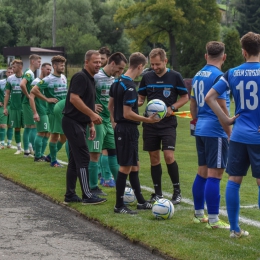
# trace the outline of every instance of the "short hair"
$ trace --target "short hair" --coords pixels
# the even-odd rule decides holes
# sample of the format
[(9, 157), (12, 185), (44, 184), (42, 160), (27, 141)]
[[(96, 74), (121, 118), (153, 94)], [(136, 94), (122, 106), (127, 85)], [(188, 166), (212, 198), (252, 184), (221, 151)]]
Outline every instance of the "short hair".
[(40, 66), (42, 67), (46, 67), (47, 65), (51, 66), (51, 64), (46, 62), (47, 63), (44, 63)]
[(260, 35), (252, 32), (249, 32), (243, 36), (242, 37), (240, 41), (241, 43), (242, 49), (243, 49), (251, 56), (255, 56), (259, 55), (260, 49)]
[(129, 62), (129, 68), (133, 69), (137, 68), (140, 64), (144, 66), (147, 62), (147, 60), (145, 56), (141, 53), (139, 52), (135, 52), (130, 55)]
[(11, 64), (11, 65), (18, 64), (19, 65), (23, 65), (23, 61), (19, 59), (14, 59)]
[(85, 60), (91, 61), (90, 60), (93, 54), (94, 55), (100, 55), (99, 51), (94, 50), (90, 50), (86, 52), (85, 56)]
[(53, 56), (51, 60), (52, 65), (56, 64), (57, 63), (61, 63), (59, 62), (65, 63), (66, 61), (66, 60), (63, 56), (59, 55), (55, 56)]
[(108, 59), (108, 64), (109, 64), (114, 61), (116, 65), (119, 65), (122, 61), (127, 64), (127, 60), (125, 56), (120, 52), (115, 52), (117, 53), (113, 53)]
[(110, 57), (111, 53), (108, 47), (104, 46), (105, 47), (101, 47), (98, 52), (101, 54), (104, 54), (108, 57)]
[(10, 66), (6, 68), (8, 69), (6, 70), (10, 70), (14, 69)]
[(225, 50), (225, 44), (222, 42), (215, 41), (211, 41), (206, 44), (206, 53), (212, 58), (218, 58), (224, 54)]
[(163, 61), (167, 58), (165, 50), (164, 50), (160, 48), (156, 48), (152, 50), (149, 55), (149, 58), (153, 58), (157, 56), (159, 56), (161, 61)]
[(41, 56), (40, 56), (36, 54), (33, 54), (29, 56), (29, 60), (31, 61), (32, 60), (36, 60), (41, 59)]

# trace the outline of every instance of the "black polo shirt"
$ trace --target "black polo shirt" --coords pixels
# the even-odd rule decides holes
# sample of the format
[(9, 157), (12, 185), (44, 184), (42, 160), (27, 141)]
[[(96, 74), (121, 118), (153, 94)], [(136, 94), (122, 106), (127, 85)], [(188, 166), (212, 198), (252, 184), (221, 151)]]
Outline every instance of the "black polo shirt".
[(94, 78), (84, 69), (82, 69), (82, 71), (75, 74), (73, 76), (71, 79), (69, 88), (66, 100), (65, 107), (63, 111), (64, 116), (68, 117), (82, 124), (89, 124), (91, 121), (89, 117), (77, 109), (70, 101), (70, 94), (73, 93), (79, 96), (82, 100), (91, 110), (95, 111), (95, 89)]
[[(147, 102), (153, 99), (158, 99), (163, 100), (167, 107), (169, 107), (176, 102), (179, 96), (183, 95), (188, 94), (187, 88), (186, 88), (183, 80), (181, 74), (173, 70), (167, 69), (167, 72), (160, 78), (154, 71), (150, 71), (144, 74), (144, 75), (139, 86), (138, 94), (142, 95), (147, 97)], [(159, 122), (151, 125), (154, 127), (159, 128), (174, 126), (177, 126), (177, 121), (175, 116), (169, 116), (171, 117), (166, 117)], [(142, 125), (146, 125), (145, 123)]]
[(114, 98), (114, 121), (117, 123), (130, 123), (138, 125), (140, 122), (129, 120), (124, 118), (123, 113), (123, 106), (131, 106), (133, 111), (137, 114), (139, 114), (138, 111), (138, 95), (136, 90), (136, 86), (134, 82), (130, 77), (122, 75), (119, 79), (115, 80), (110, 89), (109, 95)]

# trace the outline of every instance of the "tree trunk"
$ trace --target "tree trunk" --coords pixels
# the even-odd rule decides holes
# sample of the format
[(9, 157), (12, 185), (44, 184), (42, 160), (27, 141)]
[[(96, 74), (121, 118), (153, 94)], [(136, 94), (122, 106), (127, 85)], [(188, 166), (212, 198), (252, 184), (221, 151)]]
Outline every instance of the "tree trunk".
[(177, 52), (176, 46), (175, 37), (170, 31), (169, 33), (170, 49), (170, 63), (174, 70), (178, 70)]

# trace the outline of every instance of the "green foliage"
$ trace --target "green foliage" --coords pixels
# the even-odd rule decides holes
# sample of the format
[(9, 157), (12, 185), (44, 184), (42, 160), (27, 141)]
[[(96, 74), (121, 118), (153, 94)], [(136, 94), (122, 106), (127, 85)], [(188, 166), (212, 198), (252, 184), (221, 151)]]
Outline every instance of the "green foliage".
[(223, 41), (225, 44), (225, 51), (227, 55), (227, 58), (223, 66), (222, 67), (223, 71), (225, 71), (229, 69), (237, 66), (241, 64), (244, 60), (241, 53), (241, 47), (239, 34), (237, 30), (235, 29), (230, 29), (228, 30), (227, 30), (223, 37)]

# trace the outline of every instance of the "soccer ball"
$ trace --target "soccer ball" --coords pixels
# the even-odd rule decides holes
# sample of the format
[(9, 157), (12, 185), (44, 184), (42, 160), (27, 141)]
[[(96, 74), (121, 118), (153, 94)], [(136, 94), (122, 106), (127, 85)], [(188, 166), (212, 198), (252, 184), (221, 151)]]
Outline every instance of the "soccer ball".
[(167, 110), (167, 108), (165, 104), (162, 100), (156, 99), (152, 99), (154, 100), (150, 100), (147, 104), (146, 109), (145, 111), (148, 116), (150, 116), (157, 112), (157, 113), (156, 117), (162, 119), (166, 116)]
[(156, 219), (168, 219), (172, 218), (172, 217), (174, 213), (174, 206), (170, 200), (166, 199), (163, 198), (156, 201), (155, 202), (153, 205), (152, 209), (152, 213)]
[(134, 203), (136, 199), (134, 192), (132, 188), (127, 187), (126, 186), (125, 191), (123, 198), (124, 204), (128, 205)]

